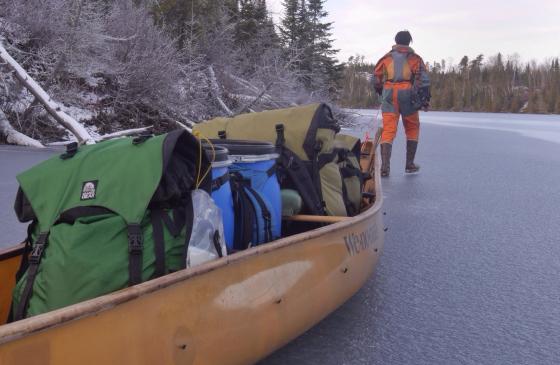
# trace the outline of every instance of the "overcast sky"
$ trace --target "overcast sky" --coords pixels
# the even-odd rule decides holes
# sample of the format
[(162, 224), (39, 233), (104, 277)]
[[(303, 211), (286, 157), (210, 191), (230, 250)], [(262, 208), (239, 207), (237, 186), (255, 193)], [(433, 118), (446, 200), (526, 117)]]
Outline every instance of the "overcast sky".
[[(501, 52), (505, 55), (518, 53), (523, 61), (535, 59), (540, 60), (560, 56), (560, 0), (467, 0), (463, 1), (445, 0), (396, 0), (392, 1), (364, 0), (327, 0), (325, 4), (329, 15), (329, 20), (335, 22), (333, 30), (336, 48), (340, 49), (339, 59), (344, 62), (351, 55), (360, 54), (365, 56), (368, 61), (374, 62), (390, 49), (393, 43), (395, 32), (404, 29), (411, 31), (414, 40), (412, 47), (427, 61), (439, 60), (443, 59), (457, 63), (464, 54), (473, 57), (481, 53), (487, 56)], [(281, 0), (267, 0), (271, 9), (277, 18), (282, 12)]]

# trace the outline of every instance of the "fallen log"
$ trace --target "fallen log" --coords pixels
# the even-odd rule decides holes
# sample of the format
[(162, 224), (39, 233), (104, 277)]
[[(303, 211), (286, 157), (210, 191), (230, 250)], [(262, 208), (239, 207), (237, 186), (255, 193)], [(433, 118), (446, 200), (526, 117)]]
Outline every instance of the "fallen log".
[(6, 141), (10, 144), (40, 148), (44, 148), (44, 145), (38, 141), (14, 129), (12, 125), (9, 122), (5, 114), (0, 109), (0, 133), (6, 137)]
[(3, 46), (1, 39), (0, 41), (0, 58), (12, 72), (15, 78), (40, 102), (48, 113), (59, 123), (75, 135), (79, 142), (88, 144), (95, 143), (93, 138), (88, 132), (85, 127), (68, 114), (62, 111), (61, 107), (57, 102), (53, 101), (50, 97), (36, 81), (30, 77), (24, 69), (11, 57)]
[(229, 116), (233, 116), (234, 114), (220, 97), (220, 88), (216, 78), (214, 70), (212, 65), (211, 64), (208, 68), (208, 73), (211, 85), (212, 93), (214, 97), (217, 101), (220, 106), (228, 115)]

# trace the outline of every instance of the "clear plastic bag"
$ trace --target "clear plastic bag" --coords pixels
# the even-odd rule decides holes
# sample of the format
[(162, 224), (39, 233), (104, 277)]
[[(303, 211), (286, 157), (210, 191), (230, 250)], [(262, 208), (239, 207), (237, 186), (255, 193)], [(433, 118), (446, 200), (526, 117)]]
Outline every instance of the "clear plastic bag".
[(191, 194), (194, 214), (193, 221), (193, 228), (188, 248), (186, 266), (191, 267), (199, 265), (209, 261), (214, 260), (227, 255), (226, 244), (225, 246), (223, 221), (221, 211), (208, 193), (203, 190), (193, 190)]

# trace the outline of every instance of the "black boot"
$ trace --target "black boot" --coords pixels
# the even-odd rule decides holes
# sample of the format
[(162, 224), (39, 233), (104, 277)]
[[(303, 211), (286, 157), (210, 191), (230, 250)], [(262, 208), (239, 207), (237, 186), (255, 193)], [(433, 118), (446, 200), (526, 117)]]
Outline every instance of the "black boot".
[(414, 173), (419, 171), (420, 167), (420, 166), (415, 164), (414, 161), (415, 155), (417, 150), (418, 142), (413, 140), (407, 140), (407, 146), (406, 161), (405, 172), (408, 173)]
[(388, 177), (390, 172), (390, 161), (392, 149), (392, 144), (388, 143), (383, 143), (380, 145), (382, 162), (381, 171), (381, 176), (384, 177)]

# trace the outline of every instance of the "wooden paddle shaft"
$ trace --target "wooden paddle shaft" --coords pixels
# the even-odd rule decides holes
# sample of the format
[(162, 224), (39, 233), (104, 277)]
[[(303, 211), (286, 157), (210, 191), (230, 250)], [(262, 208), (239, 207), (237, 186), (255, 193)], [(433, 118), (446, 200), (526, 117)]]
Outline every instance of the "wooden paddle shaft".
[(283, 220), (301, 222), (326, 223), (337, 223), (349, 219), (349, 217), (341, 216), (326, 216), (304, 215), (295, 215), (293, 216), (287, 216), (283, 217)]

